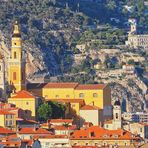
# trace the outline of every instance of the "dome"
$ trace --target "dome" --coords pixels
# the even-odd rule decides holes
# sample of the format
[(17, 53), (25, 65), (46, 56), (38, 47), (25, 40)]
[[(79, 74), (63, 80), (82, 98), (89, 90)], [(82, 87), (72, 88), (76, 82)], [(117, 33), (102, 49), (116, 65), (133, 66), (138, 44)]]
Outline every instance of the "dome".
[(120, 106), (121, 105), (119, 100), (116, 100), (114, 104), (116, 106)]

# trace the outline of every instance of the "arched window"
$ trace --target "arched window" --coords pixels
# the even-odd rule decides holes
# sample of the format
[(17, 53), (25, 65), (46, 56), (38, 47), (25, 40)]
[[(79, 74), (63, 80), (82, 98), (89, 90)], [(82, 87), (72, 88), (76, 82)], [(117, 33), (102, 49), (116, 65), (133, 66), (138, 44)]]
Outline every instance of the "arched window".
[(83, 98), (84, 96), (83, 92), (82, 94), (81, 92), (79, 95), (80, 98)]
[(98, 97), (98, 94), (97, 93), (93, 93), (93, 97), (96, 98)]
[(13, 80), (16, 80), (16, 72), (13, 72)]
[(117, 120), (118, 118), (118, 113), (116, 113), (116, 115), (115, 116)]
[(17, 58), (16, 53), (15, 51), (14, 53), (14, 59), (16, 59)]

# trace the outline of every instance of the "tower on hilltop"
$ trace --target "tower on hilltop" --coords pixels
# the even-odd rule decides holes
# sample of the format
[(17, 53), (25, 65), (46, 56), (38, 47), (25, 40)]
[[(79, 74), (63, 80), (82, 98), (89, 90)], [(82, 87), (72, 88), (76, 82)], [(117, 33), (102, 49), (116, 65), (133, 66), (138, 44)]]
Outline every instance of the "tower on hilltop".
[(22, 44), (21, 33), (18, 21), (15, 21), (13, 31), (11, 43), (11, 54), (8, 64), (8, 80), (10, 91), (11, 92), (15, 93), (16, 92), (17, 92), (26, 88), (25, 83), (25, 61), (22, 49)]

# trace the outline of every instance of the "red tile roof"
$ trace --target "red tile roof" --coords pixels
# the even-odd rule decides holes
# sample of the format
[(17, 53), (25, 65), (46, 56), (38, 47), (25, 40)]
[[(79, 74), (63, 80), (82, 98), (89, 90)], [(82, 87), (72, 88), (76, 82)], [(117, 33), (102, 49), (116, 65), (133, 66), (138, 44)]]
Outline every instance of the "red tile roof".
[(16, 114), (9, 111), (4, 110), (0, 110), (0, 115), (14, 115)]
[(0, 145), (3, 145), (7, 147), (20, 147), (21, 145), (21, 141), (8, 141), (4, 142), (0, 142)]
[(116, 130), (109, 130), (102, 128), (98, 126), (93, 126), (89, 127), (87, 129), (83, 129), (75, 131), (71, 136), (70, 138), (73, 139), (103, 139), (101, 140), (106, 139), (107, 141), (107, 139), (126, 140), (130, 140), (135, 139), (138, 137), (134, 137), (130, 132), (120, 129)]
[(44, 88), (52, 88), (50, 89), (55, 88), (74, 88), (79, 84), (77, 83), (62, 83), (58, 82), (60, 83), (56, 82), (58, 83), (49, 83), (44, 86)]
[(42, 128), (39, 128), (29, 127), (25, 127), (18, 130), (20, 131), (17, 133), (22, 134), (50, 134), (52, 133), (47, 130)]
[(81, 84), (79, 85), (74, 89), (79, 90), (84, 90), (97, 89), (103, 89), (108, 85), (106, 84)]
[(18, 93), (14, 96), (10, 98), (22, 98), (20, 99), (25, 98), (35, 98), (35, 96), (31, 93), (25, 90), (21, 90), (23, 91), (16, 92)]
[(64, 123), (62, 122), (67, 123), (72, 123), (74, 121), (71, 119), (52, 119), (47, 122), (54, 123)]
[(73, 125), (68, 127), (57, 125), (53, 127), (55, 130), (76, 130), (77, 129), (76, 125)]
[(0, 127), (0, 134), (15, 134), (15, 132), (13, 132), (13, 131), (6, 128)]
[(90, 105), (86, 105), (80, 108), (82, 109), (79, 110), (99, 110), (99, 108), (95, 106)]

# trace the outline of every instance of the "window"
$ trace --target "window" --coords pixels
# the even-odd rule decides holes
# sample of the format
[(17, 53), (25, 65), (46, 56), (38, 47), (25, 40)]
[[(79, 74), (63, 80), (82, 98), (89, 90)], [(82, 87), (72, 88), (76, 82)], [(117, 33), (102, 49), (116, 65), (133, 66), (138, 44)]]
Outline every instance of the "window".
[(83, 98), (84, 96), (83, 92), (82, 94), (81, 92), (79, 95), (80, 98)]
[(93, 93), (93, 97), (96, 98), (98, 97), (98, 94), (97, 93)]
[(0, 72), (2, 69), (0, 64), (0, 66)]
[(5, 125), (8, 126), (12, 126), (12, 122), (13, 124), (12, 120), (6, 120)]
[(14, 53), (14, 59), (16, 59), (17, 58), (16, 53), (15, 51)]
[(68, 95), (66, 95), (66, 98), (70, 98), (70, 96)]
[(26, 102), (26, 105), (29, 105), (29, 102)]
[(13, 80), (16, 80), (16, 72), (13, 72)]
[(142, 128), (140, 128), (140, 132), (142, 132)]
[(57, 98), (59, 98), (59, 95), (54, 96)]
[(14, 45), (17, 45), (15, 41)]
[(116, 115), (115, 116), (117, 120), (118, 118), (118, 113), (116, 113)]
[(75, 104), (72, 104), (71, 107), (75, 107)]

